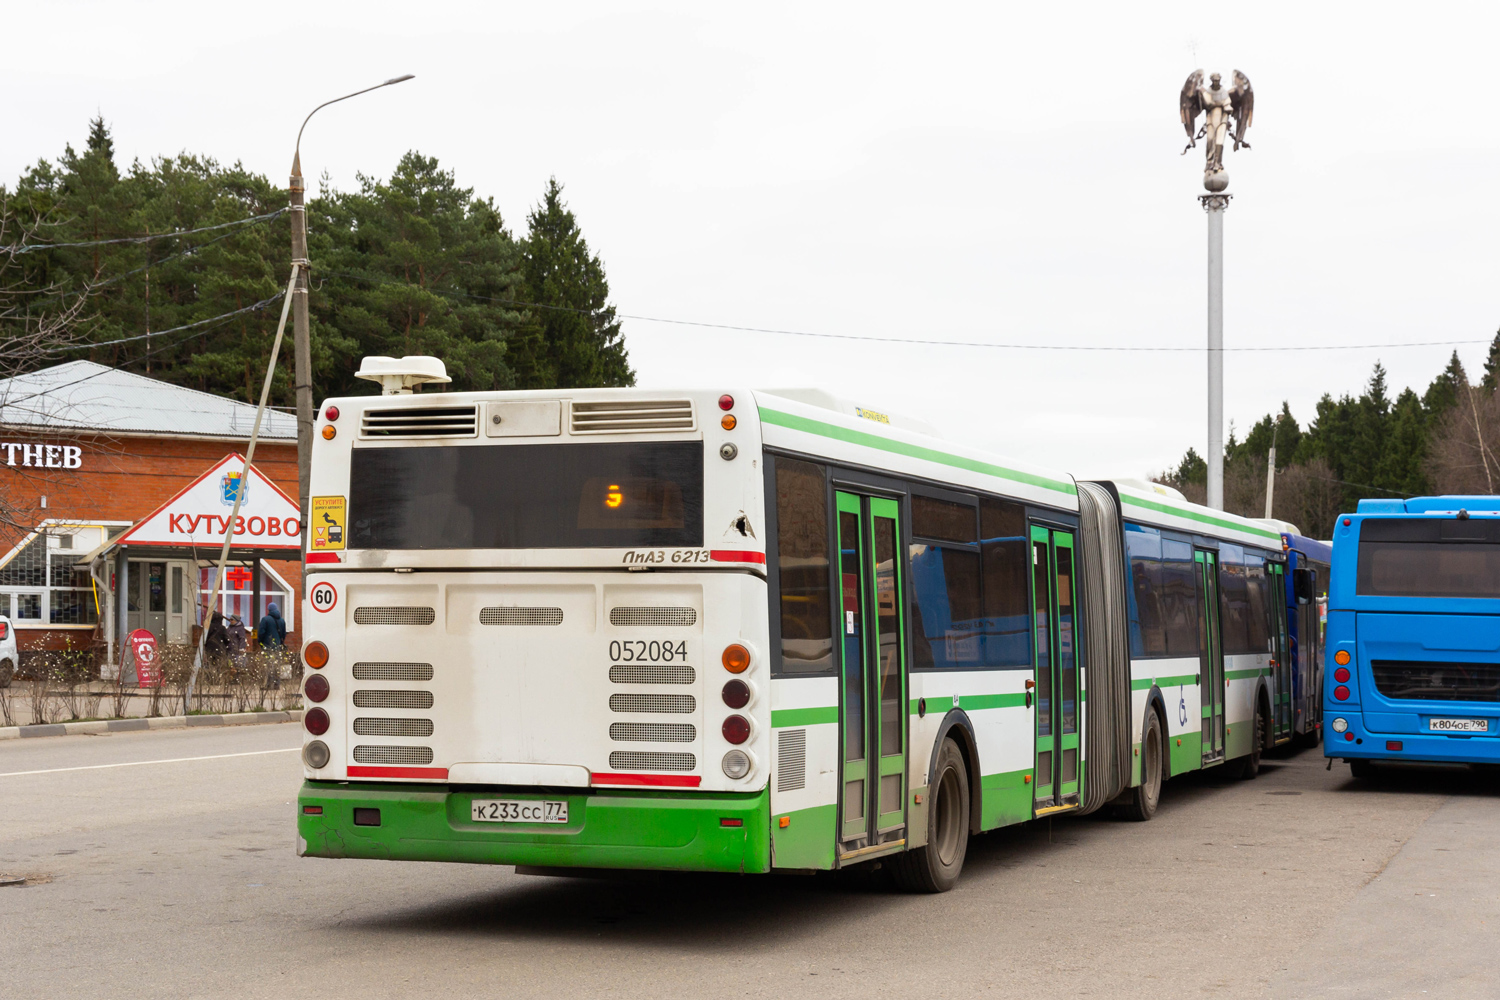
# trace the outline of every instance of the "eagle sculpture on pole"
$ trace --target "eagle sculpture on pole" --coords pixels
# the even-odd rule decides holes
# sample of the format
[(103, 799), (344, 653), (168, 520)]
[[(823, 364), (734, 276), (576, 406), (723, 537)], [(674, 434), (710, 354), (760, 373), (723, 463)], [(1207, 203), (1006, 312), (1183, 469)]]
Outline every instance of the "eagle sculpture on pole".
[[(1241, 71), (1235, 69), (1232, 86), (1223, 88), (1220, 73), (1212, 73), (1208, 87), (1204, 85), (1204, 71), (1198, 68), (1187, 79), (1180, 94), (1180, 117), (1190, 141), (1182, 153), (1196, 147), (1198, 138), (1206, 139), (1204, 187), (1211, 192), (1220, 192), (1227, 188), (1228, 178), (1222, 162), (1225, 141), (1230, 137), (1230, 123), (1232, 118), (1234, 127), (1232, 138), (1235, 150), (1251, 147), (1244, 137), (1253, 120), (1254, 96), (1250, 81)], [(1195, 135), (1195, 128), (1200, 114), (1205, 119)]]

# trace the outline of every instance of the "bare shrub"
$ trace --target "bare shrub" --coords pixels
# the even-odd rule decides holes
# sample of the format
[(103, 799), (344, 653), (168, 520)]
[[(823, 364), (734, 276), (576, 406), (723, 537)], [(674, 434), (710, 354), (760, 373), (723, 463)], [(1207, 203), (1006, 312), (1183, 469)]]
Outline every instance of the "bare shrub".
[(1458, 386), (1458, 400), (1440, 419), (1431, 431), (1426, 466), (1436, 491), (1441, 494), (1493, 494), (1500, 490), (1500, 394), (1483, 386)]

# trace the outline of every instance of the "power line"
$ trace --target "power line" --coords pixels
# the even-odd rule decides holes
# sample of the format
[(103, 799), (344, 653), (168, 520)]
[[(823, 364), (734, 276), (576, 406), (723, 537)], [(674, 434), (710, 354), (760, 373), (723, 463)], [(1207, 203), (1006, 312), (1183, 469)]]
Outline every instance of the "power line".
[[(1005, 343), (884, 337), (769, 328), (668, 318), (616, 312), (619, 319), (720, 330), (866, 342), (1016, 350), (1143, 353), (1195, 353), (1208, 351), (1208, 347), (1192, 346), (1081, 345)], [(1437, 346), (1458, 346), (1491, 343), (1486, 339), (1336, 345), (1300, 345), (1225, 347), (1222, 352), (1332, 351)], [(478, 295), (450, 289), (420, 288), (423, 292), (512, 305), (525, 309), (535, 309), (593, 315), (594, 310), (529, 302), (521, 299)], [(403, 282), (338, 271), (325, 271), (329, 276), (346, 277), (377, 284), (407, 284)]]
[(162, 330), (156, 330), (148, 333), (99, 342), (82, 342), (58, 349), (59, 351), (84, 350), (153, 338), (190, 329), (246, 313), (263, 309), (282, 298), (285, 293), (279, 293), (248, 306), (202, 320)]
[(236, 226), (246, 226), (271, 220), (288, 211), (285, 207), (266, 214), (214, 225), (136, 237), (125, 237), (101, 240), (64, 243), (35, 243), (20, 245), (10, 245), (0, 248), (7, 252), (18, 255), (46, 249), (77, 248), (118, 244), (138, 244), (219, 230)]

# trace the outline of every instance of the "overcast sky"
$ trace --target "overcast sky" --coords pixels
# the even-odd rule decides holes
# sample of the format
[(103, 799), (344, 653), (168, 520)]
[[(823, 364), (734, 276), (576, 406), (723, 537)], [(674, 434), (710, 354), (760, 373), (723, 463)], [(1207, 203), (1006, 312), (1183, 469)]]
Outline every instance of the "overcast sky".
[[(0, 135), (0, 176), (8, 184), (31, 162), (81, 144), (96, 112), (110, 122), (121, 162), (184, 150), (237, 161), (284, 184), (299, 121), (318, 102), (404, 72), (418, 79), (319, 112), (303, 140), (304, 171), (349, 189), (357, 172), (385, 176), (408, 148), (436, 157), (479, 195), (495, 197), (515, 232), (553, 174), (608, 271), (614, 303), (627, 316), (932, 342), (1196, 348), (1176, 353), (1026, 350), (833, 340), (626, 320), (627, 345), (641, 385), (818, 385), (867, 405), (927, 418), (952, 438), (1085, 475), (1140, 475), (1172, 465), (1189, 446), (1205, 450), (1205, 216), (1200, 206), (1202, 147), (1185, 156), (1176, 96), (1191, 69), (1246, 72), (1257, 94), (1251, 150), (1225, 154), (1234, 200), (1225, 220), (1227, 347), (1455, 342), (1472, 374), (1499, 324), (1494, 52), (1499, 7), (1480, 4), (879, 4), (525, 3), (100, 4), (55, 2), (6, 5), (8, 93)], [(1305, 426), (1321, 393), (1358, 392), (1378, 358), (1396, 387), (1426, 388), (1452, 346), (1228, 354), (1225, 415), (1242, 429), (1286, 399)]]

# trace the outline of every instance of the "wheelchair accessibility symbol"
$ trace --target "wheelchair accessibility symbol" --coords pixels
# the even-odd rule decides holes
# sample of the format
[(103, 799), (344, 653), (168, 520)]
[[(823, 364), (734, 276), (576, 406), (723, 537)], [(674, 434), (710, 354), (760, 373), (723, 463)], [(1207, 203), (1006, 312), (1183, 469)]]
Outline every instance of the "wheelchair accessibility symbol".
[(1183, 687), (1179, 686), (1179, 724), (1185, 726), (1188, 720), (1188, 714), (1185, 703), (1185, 697), (1183, 693)]

